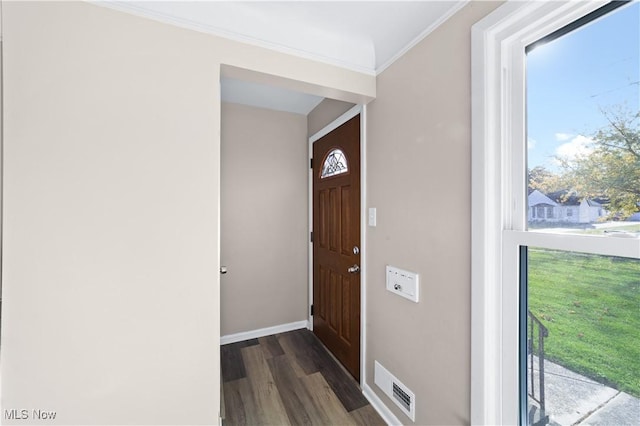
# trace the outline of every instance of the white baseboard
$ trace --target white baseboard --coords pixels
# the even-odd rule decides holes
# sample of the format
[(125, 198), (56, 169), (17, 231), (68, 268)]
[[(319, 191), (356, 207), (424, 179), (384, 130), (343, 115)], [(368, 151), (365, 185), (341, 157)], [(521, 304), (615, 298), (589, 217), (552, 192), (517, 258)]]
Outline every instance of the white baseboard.
[(309, 328), (309, 323), (306, 319), (302, 321), (294, 322), (250, 331), (221, 336), (220, 341), (221, 345), (238, 342), (242, 341), (276, 334), (305, 328)]
[(365, 397), (386, 423), (390, 426), (402, 425), (402, 423), (383, 402), (375, 393), (368, 384), (362, 384), (362, 392)]

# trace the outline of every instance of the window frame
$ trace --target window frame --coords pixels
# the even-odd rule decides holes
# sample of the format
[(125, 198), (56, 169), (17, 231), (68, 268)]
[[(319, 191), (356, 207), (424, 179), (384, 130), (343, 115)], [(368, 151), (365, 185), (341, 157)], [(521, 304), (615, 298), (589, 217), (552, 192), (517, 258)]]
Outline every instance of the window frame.
[(636, 258), (640, 258), (640, 239), (593, 235), (550, 234), (527, 230), (526, 158), (525, 73), (525, 47), (603, 6), (609, 1), (569, 2), (508, 1), (472, 27), (472, 225), (471, 424), (519, 424), (519, 338), (518, 329), (519, 307), (519, 248), (526, 246)]

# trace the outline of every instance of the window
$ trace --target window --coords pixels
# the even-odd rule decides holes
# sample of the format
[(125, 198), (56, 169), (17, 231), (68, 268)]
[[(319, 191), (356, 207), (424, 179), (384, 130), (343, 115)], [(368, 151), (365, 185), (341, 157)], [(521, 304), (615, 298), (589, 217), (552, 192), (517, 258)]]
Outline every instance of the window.
[[(639, 211), (640, 197), (637, 190), (640, 185), (640, 127), (638, 86), (640, 78), (639, 7), (636, 3), (622, 8), (623, 2), (615, 2), (595, 11), (526, 46), (526, 126), (528, 191), (536, 189), (552, 198), (560, 206), (581, 205), (581, 219), (572, 226), (561, 226), (555, 221), (536, 221), (535, 228), (555, 228), (554, 232), (589, 233), (611, 230), (637, 232), (640, 227), (624, 220)], [(614, 215), (620, 222), (614, 227), (603, 223), (602, 216), (608, 223)], [(554, 218), (548, 210), (547, 218)]]
[[(527, 148), (527, 115), (525, 94), (529, 94), (525, 79), (527, 68), (525, 51), (527, 47), (575, 21), (577, 27), (584, 23), (579, 20), (600, 8), (603, 3), (589, 2), (507, 2), (472, 28), (472, 183), (472, 356), (471, 423), (476, 424), (528, 424), (528, 400), (519, 396), (527, 394), (528, 381), (519, 379), (527, 375), (526, 364), (520, 362), (520, 354), (527, 355), (527, 309), (520, 309), (521, 295), (519, 283), (528, 279), (526, 261), (535, 249), (536, 257), (530, 266), (538, 271), (551, 265), (540, 253), (563, 253), (571, 261), (587, 256), (600, 265), (609, 262), (619, 267), (618, 259), (626, 259), (636, 266), (640, 255), (640, 238), (632, 233), (625, 234), (625, 238), (616, 238), (620, 233), (562, 232), (529, 228), (527, 217)], [(579, 219), (593, 213), (584, 206), (583, 199), (601, 202), (584, 194), (578, 194), (575, 216)], [(625, 42), (637, 50), (637, 35)], [(623, 8), (639, 7), (632, 3)], [(579, 267), (578, 272), (583, 275), (585, 269)], [(534, 334), (538, 326), (534, 321)], [(607, 14), (610, 10), (595, 13)]]
[[(619, 4), (608, 5), (548, 35), (526, 47), (526, 90), (527, 192), (534, 185), (543, 187), (560, 206), (578, 204), (581, 211), (577, 222), (571, 223), (555, 220), (553, 207), (547, 207), (547, 221), (536, 222), (535, 230), (567, 234), (619, 232), (632, 237), (640, 235), (640, 225), (623, 220), (638, 211), (640, 178), (638, 107), (640, 103), (637, 86), (640, 75), (639, 45), (640, 3), (622, 9)], [(636, 419), (640, 414), (640, 383), (633, 378), (640, 377), (640, 264), (638, 259), (602, 255), (596, 250), (556, 250), (520, 245), (520, 386), (521, 424), (566, 426), (582, 423), (617, 424), (621, 414)], [(611, 398), (622, 393), (629, 402), (626, 410)], [(619, 220), (602, 217), (602, 202)], [(568, 217), (572, 207), (566, 207)]]
[(640, 413), (640, 384), (637, 379), (640, 375), (640, 314), (640, 295), (639, 291), (640, 263), (638, 259), (529, 247), (522, 250), (524, 269), (521, 294), (525, 296), (522, 301), (521, 316), (526, 329), (521, 328), (524, 350), (521, 378), (526, 380), (527, 415), (529, 424), (542, 425), (549, 424), (564, 425), (600, 423), (605, 424), (622, 424), (619, 415), (635, 419)]
[(323, 163), (321, 174), (321, 178), (325, 178), (349, 172), (348, 171), (348, 166), (347, 162), (346, 157), (342, 150), (338, 149), (334, 149), (328, 153)]

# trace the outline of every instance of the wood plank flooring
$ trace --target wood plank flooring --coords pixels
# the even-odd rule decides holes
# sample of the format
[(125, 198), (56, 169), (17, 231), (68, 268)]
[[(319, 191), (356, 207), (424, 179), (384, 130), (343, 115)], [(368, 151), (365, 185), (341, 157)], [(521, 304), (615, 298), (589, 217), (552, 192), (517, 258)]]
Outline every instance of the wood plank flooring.
[(331, 356), (311, 331), (304, 329), (221, 346), (222, 377), (223, 381), (225, 426), (246, 425), (355, 425), (382, 426), (386, 424), (364, 397), (357, 383)]

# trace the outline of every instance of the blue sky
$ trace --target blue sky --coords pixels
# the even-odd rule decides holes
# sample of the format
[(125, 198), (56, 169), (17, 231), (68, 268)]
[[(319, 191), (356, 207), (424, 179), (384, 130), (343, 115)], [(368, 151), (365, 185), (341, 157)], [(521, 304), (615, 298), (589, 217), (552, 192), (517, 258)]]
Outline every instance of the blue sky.
[(640, 3), (636, 1), (566, 35), (531, 51), (527, 58), (528, 157), (529, 169), (541, 164), (551, 170), (556, 168), (552, 157), (558, 155), (570, 157), (588, 149), (589, 137), (607, 123), (600, 110), (623, 104), (632, 112), (637, 112), (640, 108)]

